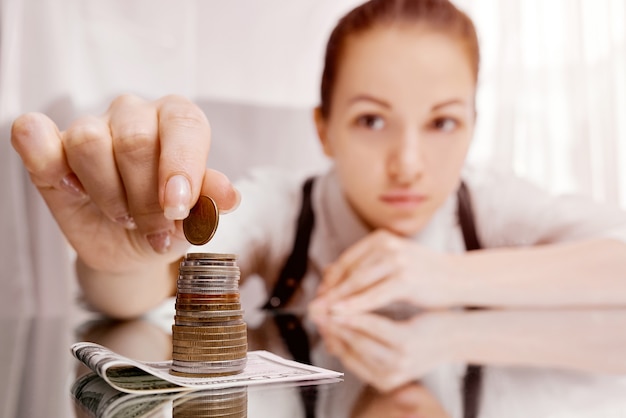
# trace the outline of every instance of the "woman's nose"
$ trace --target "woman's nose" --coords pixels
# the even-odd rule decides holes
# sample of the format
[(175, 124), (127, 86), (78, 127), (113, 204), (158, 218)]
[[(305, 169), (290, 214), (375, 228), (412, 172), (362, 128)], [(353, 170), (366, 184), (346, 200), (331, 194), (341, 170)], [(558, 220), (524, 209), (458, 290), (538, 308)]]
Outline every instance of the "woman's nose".
[(410, 184), (420, 179), (423, 174), (424, 168), (423, 152), (418, 133), (409, 132), (404, 134), (395, 141), (394, 140), (390, 151), (388, 163), (388, 171), (391, 178), (396, 182), (402, 184)]

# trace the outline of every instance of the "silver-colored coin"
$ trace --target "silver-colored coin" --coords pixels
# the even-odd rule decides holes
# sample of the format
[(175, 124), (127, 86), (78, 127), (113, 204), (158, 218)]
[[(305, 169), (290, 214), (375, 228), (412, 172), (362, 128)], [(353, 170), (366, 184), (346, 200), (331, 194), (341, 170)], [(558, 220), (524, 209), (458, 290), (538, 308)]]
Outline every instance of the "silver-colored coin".
[(195, 361), (173, 360), (172, 365), (181, 371), (198, 370), (198, 369), (209, 368), (219, 369), (220, 368), (228, 368), (241, 367), (246, 365), (247, 361), (247, 357), (244, 357), (240, 359), (217, 361), (200, 361), (202, 362)]
[(184, 261), (191, 260), (211, 260), (211, 261), (215, 260), (236, 261), (237, 259), (237, 254), (219, 253), (188, 253), (185, 257)]
[(222, 273), (226, 275), (239, 274), (239, 268), (236, 266), (226, 266), (204, 265), (184, 265), (179, 267), (179, 271), (183, 274), (209, 274), (215, 275), (218, 273)]

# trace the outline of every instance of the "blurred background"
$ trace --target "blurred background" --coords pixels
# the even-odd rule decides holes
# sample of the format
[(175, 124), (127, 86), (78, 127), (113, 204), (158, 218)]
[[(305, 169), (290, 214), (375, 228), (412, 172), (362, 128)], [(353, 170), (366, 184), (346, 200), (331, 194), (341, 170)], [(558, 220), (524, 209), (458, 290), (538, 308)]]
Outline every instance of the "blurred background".
[[(317, 102), (325, 41), (337, 19), (361, 0), (180, 0), (0, 0), (0, 224), (2, 235), (0, 246), (0, 309), (20, 301), (24, 312), (45, 315), (63, 314), (73, 293), (71, 256), (50, 215), (33, 188), (9, 142), (11, 121), (23, 112), (36, 111), (47, 113), (63, 128), (80, 115), (105, 112), (110, 99), (121, 93), (133, 93), (150, 99), (173, 93), (185, 95), (200, 104), (210, 119), (214, 133), (210, 164), (236, 179), (252, 167), (271, 164), (293, 170), (295, 176), (327, 166), (317, 143), (310, 113)], [(469, 161), (517, 172), (554, 192), (578, 192), (599, 200), (626, 206), (626, 7), (623, 0), (456, 0), (456, 4), (475, 20), (483, 50), (478, 101), (478, 125)]]

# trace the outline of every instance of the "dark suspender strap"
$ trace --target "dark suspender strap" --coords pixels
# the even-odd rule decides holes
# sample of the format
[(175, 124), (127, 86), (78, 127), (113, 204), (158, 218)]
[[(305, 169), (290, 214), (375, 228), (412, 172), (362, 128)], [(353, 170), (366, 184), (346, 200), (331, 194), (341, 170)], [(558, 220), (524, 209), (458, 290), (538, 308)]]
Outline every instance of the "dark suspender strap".
[[(289, 313), (280, 312), (273, 316), (282, 339), (285, 343), (294, 360), (307, 364), (312, 364), (310, 354), (311, 349), (308, 335), (302, 324), (301, 318)], [(317, 386), (304, 386), (299, 388), (300, 394), (302, 398), (305, 414), (305, 418), (314, 418), (317, 399)]]
[(470, 194), (465, 182), (461, 182), (457, 195), (458, 201), (458, 217), (462, 231), (466, 249), (468, 251), (480, 250), (481, 246), (475, 227), (475, 220), (473, 212)]
[[(311, 195), (314, 178), (310, 178), (304, 184), (302, 194), (302, 204), (298, 218), (296, 235), (293, 248), (278, 279), (268, 302), (264, 305), (264, 309), (274, 309), (284, 306), (289, 300), (302, 281), (308, 265), (308, 250), (314, 224), (314, 215), (311, 202)], [(465, 183), (461, 182), (458, 192), (458, 217), (467, 251), (473, 251), (481, 248), (475, 226), (470, 194)], [(468, 365), (463, 381), (463, 418), (476, 418), (479, 412), (482, 384), (482, 367), (478, 365)], [(309, 351), (308, 340), (302, 337), (303, 330), (300, 326), (293, 328), (294, 321), (292, 317), (285, 322), (277, 317), (276, 321), (282, 335), (295, 359), (307, 362), (311, 358), (303, 351)], [(311, 406), (306, 403), (307, 417), (311, 416)]]
[(306, 272), (308, 265), (308, 251), (311, 237), (314, 225), (314, 214), (311, 199), (314, 178), (309, 178), (304, 184), (302, 192), (302, 200), (300, 212), (297, 223), (294, 245), (292, 251), (287, 260), (274, 287), (272, 294), (262, 309), (274, 309), (279, 308), (285, 305), (293, 295), (300, 284)]
[[(481, 245), (475, 227), (475, 218), (473, 212), (470, 193), (465, 183), (461, 182), (458, 192), (458, 217), (463, 234), (465, 245), (467, 251), (472, 251), (480, 249)], [(478, 416), (482, 387), (482, 366), (471, 364), (467, 366), (463, 381), (463, 414), (464, 418), (474, 418)]]

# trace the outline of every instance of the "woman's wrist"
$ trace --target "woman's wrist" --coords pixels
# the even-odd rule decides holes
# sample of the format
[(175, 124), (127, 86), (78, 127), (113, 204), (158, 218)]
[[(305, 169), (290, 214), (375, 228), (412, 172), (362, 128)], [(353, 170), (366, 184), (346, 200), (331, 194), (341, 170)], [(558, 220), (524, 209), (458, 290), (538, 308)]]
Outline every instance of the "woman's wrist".
[(144, 269), (138, 271), (118, 274), (96, 270), (86, 265), (79, 257), (76, 262), (77, 277), (85, 299), (90, 306), (103, 314), (120, 319), (138, 317), (156, 306), (168, 297), (172, 296), (175, 290), (176, 264), (146, 265)]

